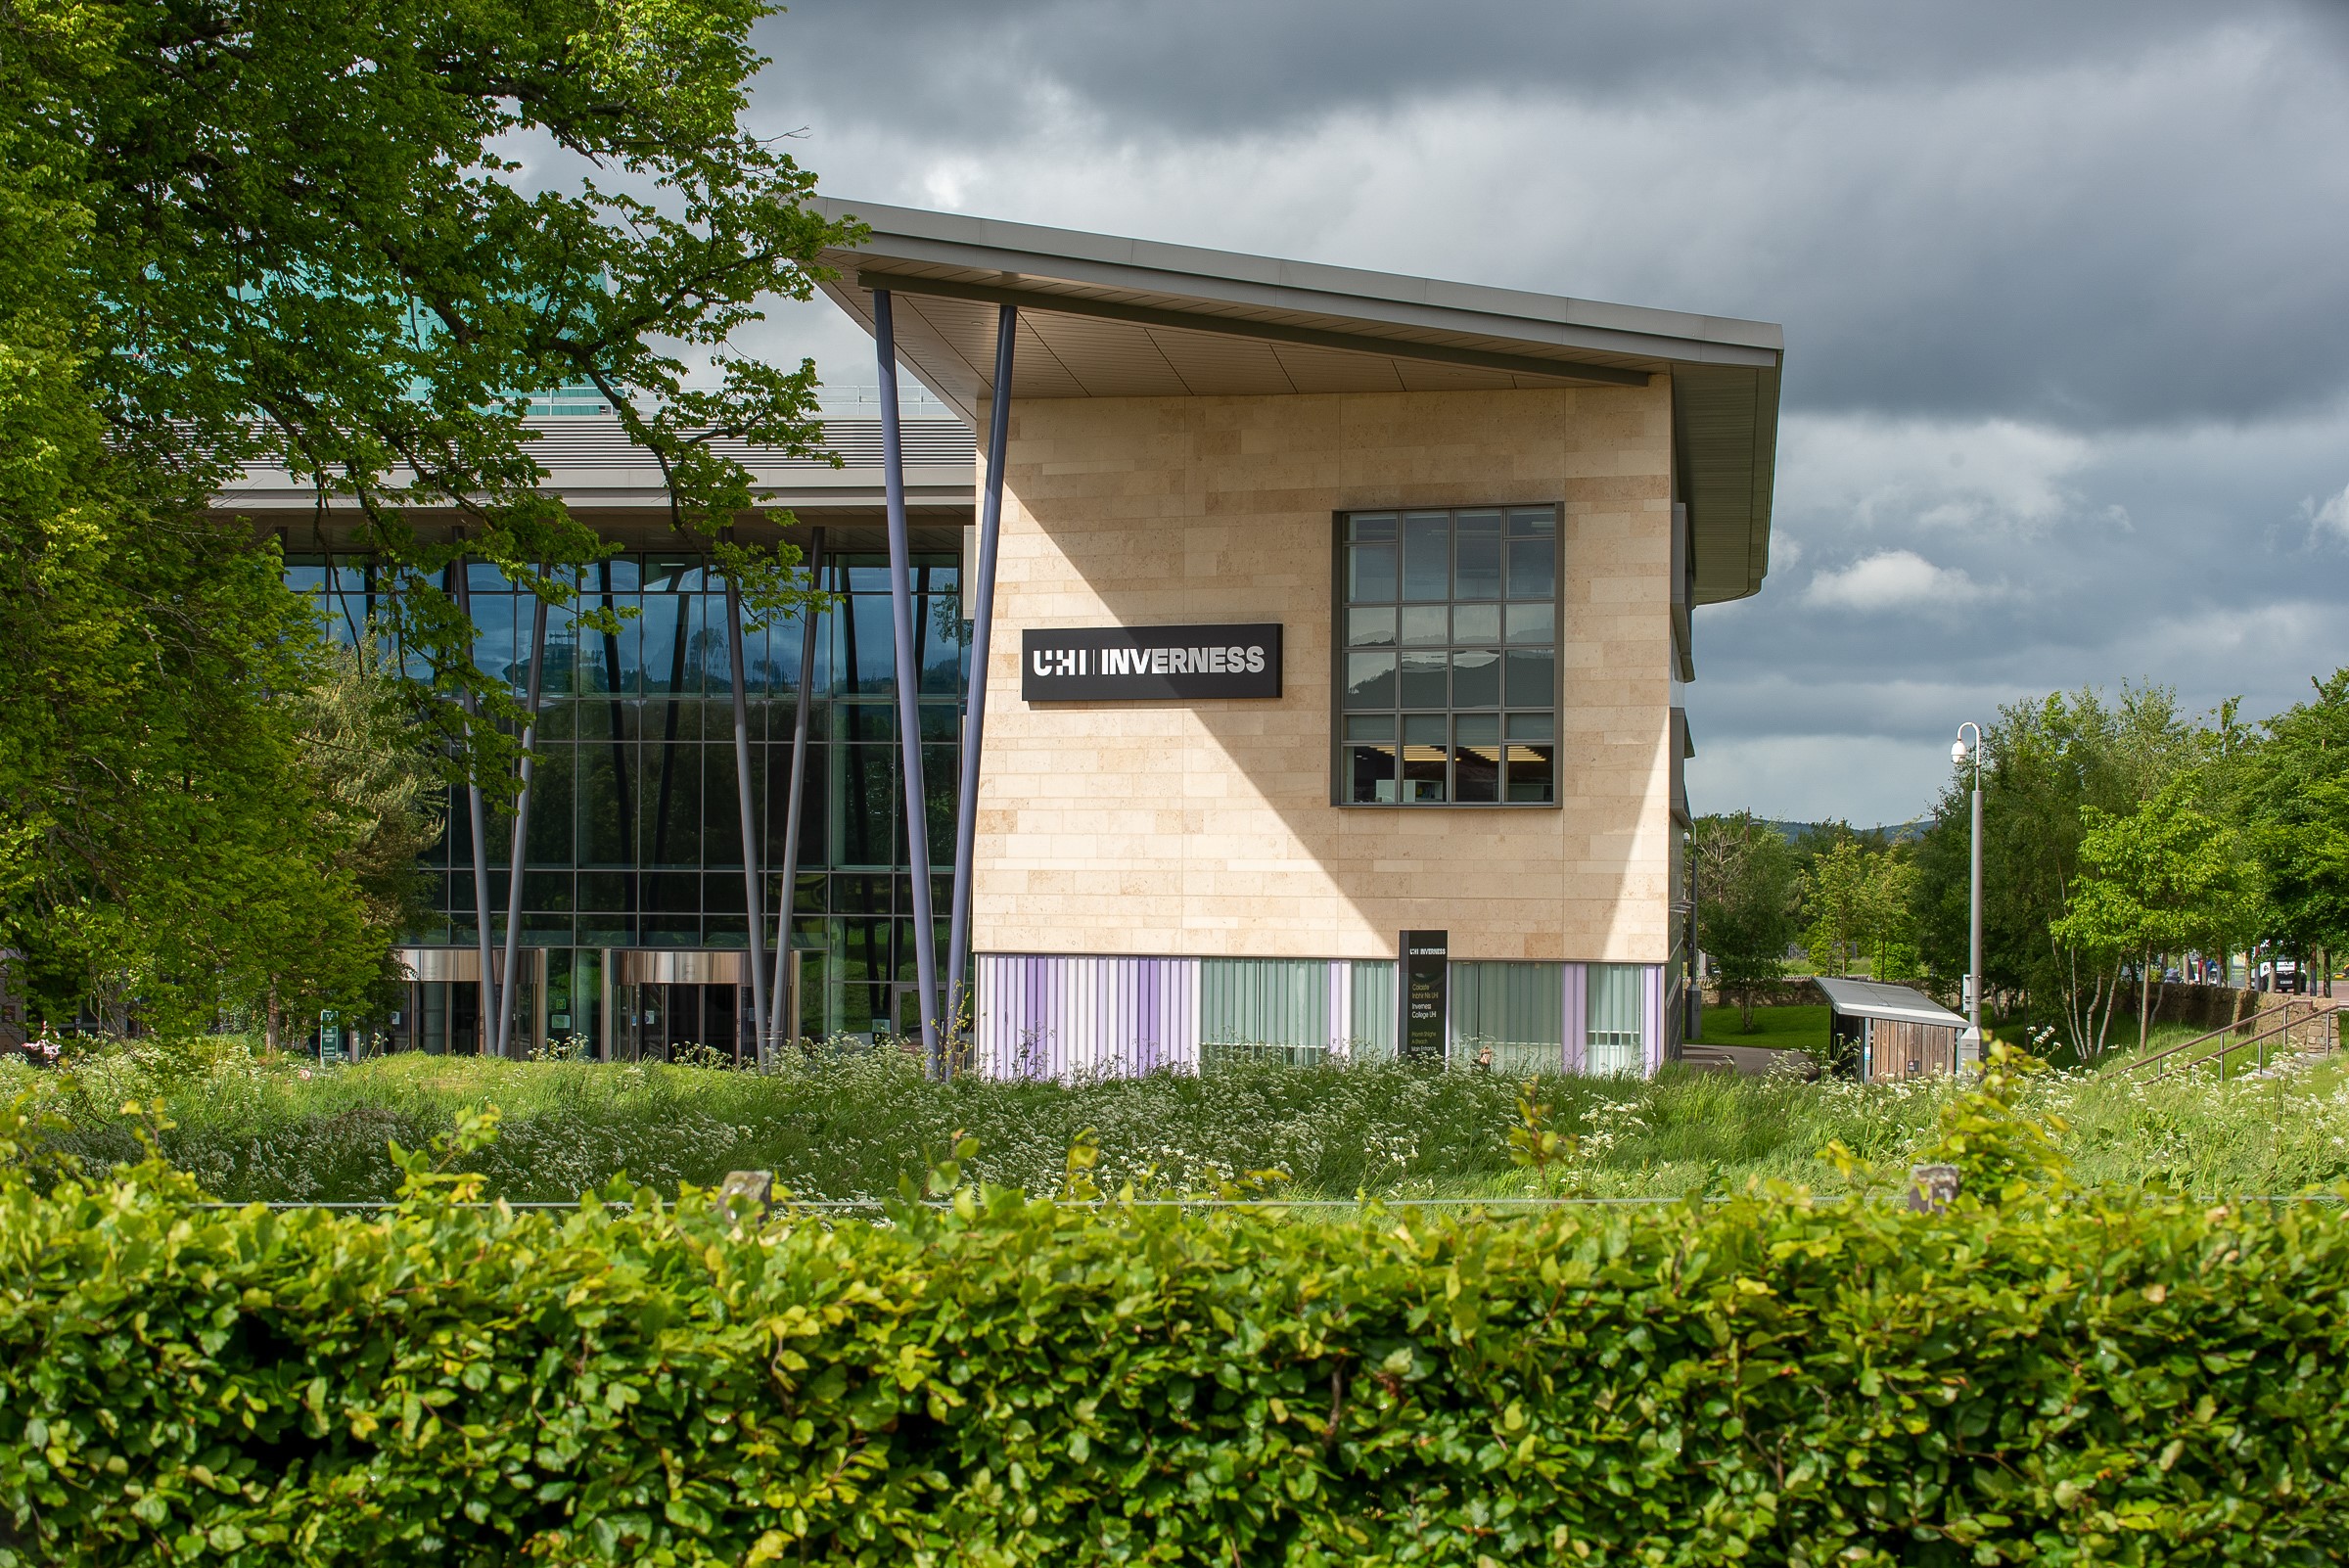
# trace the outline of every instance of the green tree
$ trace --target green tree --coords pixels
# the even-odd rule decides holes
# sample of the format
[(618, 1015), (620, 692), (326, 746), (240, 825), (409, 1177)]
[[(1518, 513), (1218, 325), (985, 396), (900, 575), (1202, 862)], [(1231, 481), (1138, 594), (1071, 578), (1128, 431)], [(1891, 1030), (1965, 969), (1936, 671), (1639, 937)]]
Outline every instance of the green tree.
[[(2118, 1000), (2118, 968), (2061, 940), (2055, 931), (2080, 877), (2084, 806), (2110, 813), (2130, 813), (2177, 775), (2204, 767), (2213, 750), (2211, 734), (2185, 719), (2168, 688), (2124, 685), (2115, 701), (2093, 689), (2003, 707), (1984, 739), (1984, 968), (1986, 992), (2003, 992), (2028, 1020), (2057, 1025), (2078, 1053), (2092, 1056)], [(1947, 978), (1962, 974), (1967, 962), (1969, 800), (1973, 769), (1956, 767), (1912, 854), (1918, 872), (1911, 899), (1920, 952), (1928, 973)]]
[(2264, 931), (2304, 952), (2323, 947), (2329, 956), (2349, 945), (2349, 668), (2314, 683), (2315, 697), (2267, 721), (2259, 744), (2244, 748), (2230, 774), (2234, 783), (2234, 803), (2264, 871), (2267, 897)]
[[(2125, 816), (2084, 807), (2081, 868), (2067, 911), (2052, 924), (2052, 937), (2071, 948), (2111, 961), (2131, 960), (2138, 969), (2141, 1053), (2149, 1032), (2153, 978), (2164, 956), (2195, 946), (2220, 950), (2255, 917), (2255, 895), (2246, 857), (2224, 824), (2191, 804), (2191, 780), (2181, 778)], [(2100, 1056), (2106, 1040), (2100, 1030), (2085, 1059)]]
[(1815, 970), (1823, 975), (1848, 974), (1868, 946), (1875, 911), (1871, 858), (1856, 839), (1844, 838), (1819, 855), (1801, 882), (1803, 915), (1807, 923), (1803, 942)]
[(1919, 977), (1914, 909), (1917, 869), (1910, 854), (1901, 847), (1887, 847), (1868, 855), (1864, 906), (1873, 978), (1885, 981), (1909, 980)]
[[(789, 608), (807, 592), (791, 548), (738, 545), (728, 530), (756, 500), (734, 442), (815, 451), (812, 364), (777, 369), (728, 346), (766, 296), (807, 297), (818, 251), (855, 235), (807, 207), (813, 177), (740, 126), (758, 0), (561, 0), (535, 6), (457, 7), (377, 0), (331, 8), (239, 0), (0, 0), (0, 626), (12, 663), (0, 703), (0, 930), (54, 1006), (94, 993), (194, 1015), (293, 985), (287, 954), (313, 953), (298, 989), (314, 998), (380, 967), (380, 900), (316, 778), (296, 693), (317, 688), (317, 633), (256, 530), (209, 512), (210, 498), (243, 467), (278, 462), (318, 489), (320, 513), (386, 566), (409, 701), (452, 765), (499, 786), (515, 745), (497, 723), (467, 724), (452, 697), (476, 690), (492, 719), (515, 716), (505, 685), (474, 668), (472, 630), (438, 584), (457, 560), (486, 560), (555, 600), (605, 548), (541, 486), (523, 417), (531, 392), (591, 383), (665, 468), (672, 527), (741, 582), (754, 614)], [(427, 503), (463, 520), (427, 535), (407, 515)]]
[[(189, 503), (172, 477), (126, 454), (91, 394), (90, 298), (76, 280), (95, 229), (68, 150), (32, 132), (20, 112), (0, 120), (0, 643), (9, 649), (9, 678), (0, 684), (0, 944), (17, 948), (34, 1006), (54, 1019), (87, 1002), (118, 1029), (137, 1007), (155, 1017), (208, 1022), (247, 964), (273, 942), (320, 988), (343, 990), (359, 960), (351, 944), (364, 925), (345, 919), (309, 814), (309, 780), (300, 767), (299, 719), (280, 695), (308, 689), (318, 635), (306, 609), (285, 589), (274, 547)], [(23, 78), (0, 69), (0, 101), (21, 112)], [(0, 61), (44, 18), (18, 16)]]
[(1723, 991), (1738, 994), (1741, 1031), (1752, 1033), (1755, 987), (1782, 976), (1784, 955), (1795, 932), (1796, 864), (1792, 849), (1776, 827), (1743, 811), (1729, 815), (1709, 815), (1696, 819), (1692, 837), (1699, 947), (1719, 966)]

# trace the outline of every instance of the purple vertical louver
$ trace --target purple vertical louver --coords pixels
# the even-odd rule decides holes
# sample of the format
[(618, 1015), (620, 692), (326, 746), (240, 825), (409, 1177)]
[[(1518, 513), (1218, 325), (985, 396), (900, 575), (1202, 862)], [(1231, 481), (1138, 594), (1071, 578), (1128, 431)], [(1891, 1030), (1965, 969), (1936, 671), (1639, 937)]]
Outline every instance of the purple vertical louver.
[(975, 965), (978, 987), (974, 1054), (979, 1072), (991, 1077), (1065, 1080), (1081, 1076), (1127, 1076), (1165, 1069), (1195, 1070), (1199, 1057), (1198, 1013), (1199, 963), (1191, 958), (980, 954)]

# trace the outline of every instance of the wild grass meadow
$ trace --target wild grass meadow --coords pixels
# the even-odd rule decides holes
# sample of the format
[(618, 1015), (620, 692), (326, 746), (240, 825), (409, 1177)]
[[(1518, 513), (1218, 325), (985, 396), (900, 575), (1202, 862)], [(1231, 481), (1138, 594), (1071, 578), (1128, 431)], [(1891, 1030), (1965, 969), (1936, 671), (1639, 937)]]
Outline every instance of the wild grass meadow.
[[(1491, 1073), (1384, 1065), (1312, 1068), (1236, 1065), (1206, 1073), (1081, 1084), (930, 1083), (901, 1052), (815, 1058), (767, 1075), (678, 1066), (499, 1061), (410, 1055), (338, 1067), (260, 1059), (241, 1040), (111, 1048), (51, 1072), (0, 1065), (0, 1100), (24, 1096), (47, 1123), (46, 1152), (102, 1164), (137, 1156), (140, 1130), (161, 1115), (161, 1150), (221, 1199), (363, 1200), (389, 1196), (397, 1183), (386, 1143), (421, 1147), (468, 1108), (500, 1107), (502, 1134), (476, 1157), (491, 1194), (515, 1200), (568, 1200), (621, 1173), (663, 1189), (714, 1183), (730, 1170), (764, 1169), (802, 1199), (887, 1197), (963, 1135), (978, 1144), (967, 1175), (1038, 1191), (1059, 1183), (1071, 1145), (1090, 1133), (1104, 1188), (1193, 1194), (1269, 1172), (1280, 1190), (1311, 1196), (1497, 1196), (1546, 1187), (1605, 1198), (1736, 1190), (1770, 1179), (1839, 1191), (1849, 1178), (1820, 1153), (1833, 1141), (1879, 1167), (1904, 1170), (1952, 1090), (1938, 1082), (1868, 1085), (1672, 1073), (1658, 1080), (1543, 1078), (1532, 1092), (1540, 1125), (1569, 1135), (1567, 1160), (1539, 1176), (1512, 1164), (1509, 1132), (1526, 1125), (1519, 1081)], [(2349, 1086), (2334, 1060), (2286, 1075), (2233, 1084), (2073, 1073), (2036, 1080), (2028, 1108), (2064, 1124), (2061, 1142), (2082, 1183), (2233, 1193), (2288, 1191), (2349, 1178)]]

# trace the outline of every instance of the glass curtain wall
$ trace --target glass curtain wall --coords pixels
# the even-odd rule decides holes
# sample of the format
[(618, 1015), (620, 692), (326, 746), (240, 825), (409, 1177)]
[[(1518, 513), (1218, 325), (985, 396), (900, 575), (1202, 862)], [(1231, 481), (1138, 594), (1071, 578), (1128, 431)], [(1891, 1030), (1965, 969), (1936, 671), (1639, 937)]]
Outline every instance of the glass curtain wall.
[[(723, 580), (705, 557), (630, 552), (587, 569), (576, 607), (622, 612), (617, 634), (580, 626), (576, 609), (549, 610), (522, 902), (521, 943), (549, 949), (549, 1034), (602, 1038), (600, 953), (610, 948), (743, 949), (747, 939)], [(802, 1033), (823, 1036), (890, 1028), (915, 968), (886, 558), (852, 554), (827, 560), (823, 587), (844, 597), (820, 619), (813, 669), (800, 669), (803, 630), (795, 619), (744, 633), (753, 795), (771, 941), (798, 702), (811, 703), (791, 940), (803, 952)], [(967, 629), (960, 611), (957, 556), (915, 556), (915, 637), (935, 933), (944, 962)], [(523, 697), (529, 678), (531, 599), (491, 567), (470, 567), (480, 667)], [(413, 944), (471, 945), (477, 939), (469, 817), (462, 790), (447, 801), (447, 834), (425, 856), (435, 915)], [(360, 557), (289, 556), (289, 583), (319, 595), (332, 636), (355, 642), (381, 605), (374, 570)], [(491, 813), (486, 835), (493, 943), (504, 940), (512, 818)]]

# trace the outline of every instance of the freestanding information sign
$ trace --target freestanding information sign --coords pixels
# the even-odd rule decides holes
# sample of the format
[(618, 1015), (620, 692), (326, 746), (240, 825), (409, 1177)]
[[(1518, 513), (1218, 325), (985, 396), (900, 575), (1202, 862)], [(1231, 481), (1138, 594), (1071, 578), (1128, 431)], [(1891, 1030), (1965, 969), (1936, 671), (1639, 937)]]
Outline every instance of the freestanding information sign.
[(1442, 1060), (1447, 1054), (1449, 953), (1448, 931), (1420, 931), (1401, 932), (1399, 946), (1401, 982), (1398, 988), (1400, 1055), (1405, 1058), (1421, 1057)]

